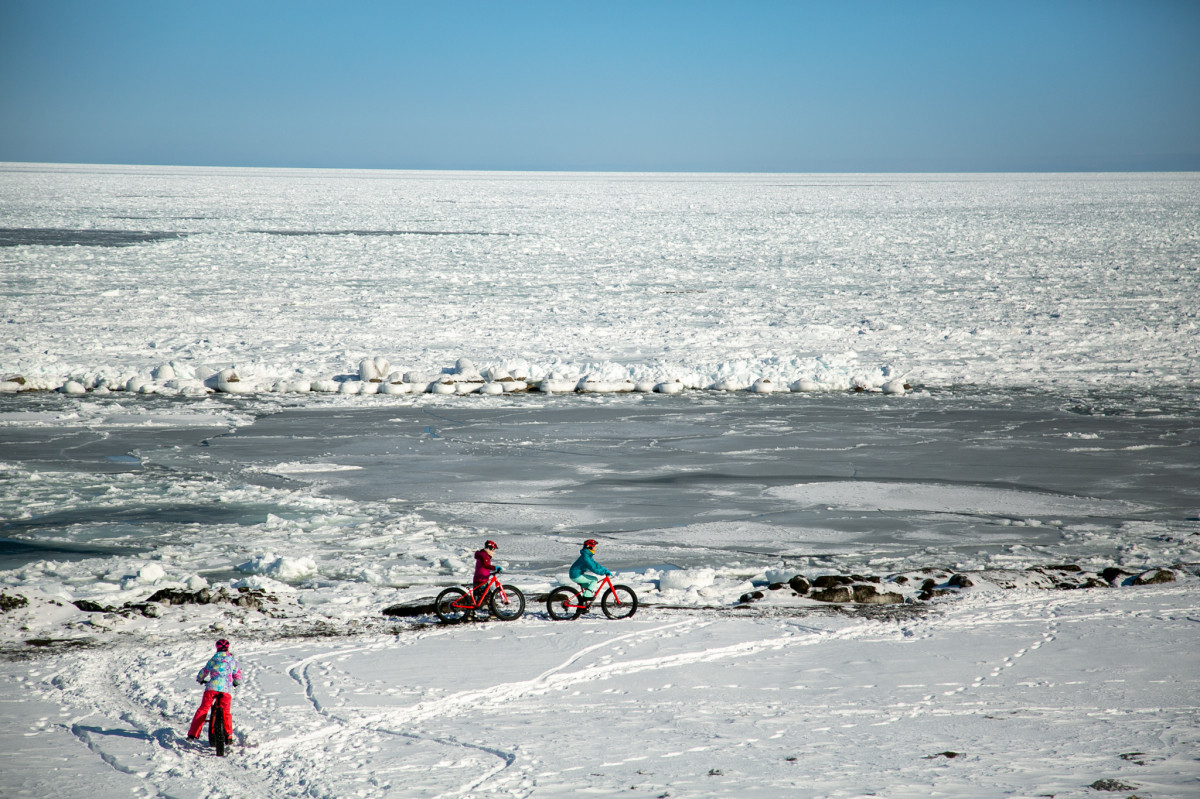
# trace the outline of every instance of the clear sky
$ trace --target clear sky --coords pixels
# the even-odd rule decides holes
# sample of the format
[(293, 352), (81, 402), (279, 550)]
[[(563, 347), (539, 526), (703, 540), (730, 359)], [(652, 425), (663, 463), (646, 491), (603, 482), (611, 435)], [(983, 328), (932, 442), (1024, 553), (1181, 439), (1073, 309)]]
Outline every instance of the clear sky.
[(559, 170), (839, 172), (890, 171), (1200, 170), (1200, 0), (776, 0), (628, 0), (341, 2), (0, 0), (0, 161), (316, 167)]

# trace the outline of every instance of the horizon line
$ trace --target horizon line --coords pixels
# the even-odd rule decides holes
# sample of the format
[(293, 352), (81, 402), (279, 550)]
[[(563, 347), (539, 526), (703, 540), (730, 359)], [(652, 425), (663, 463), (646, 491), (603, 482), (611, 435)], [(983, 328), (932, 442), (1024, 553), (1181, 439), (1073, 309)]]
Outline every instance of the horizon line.
[(1200, 169), (1023, 169), (1001, 170), (845, 170), (841, 171), (787, 170), (770, 171), (766, 170), (673, 169), (651, 170), (627, 169), (497, 168), (463, 167), (299, 166), (265, 166), (220, 164), (85, 162), (73, 162), (1, 160), (0, 169), (11, 167), (76, 167), (93, 168), (206, 169), (300, 171), (471, 173), (610, 175), (886, 175), (1040, 175), (1075, 174), (1199, 174)]

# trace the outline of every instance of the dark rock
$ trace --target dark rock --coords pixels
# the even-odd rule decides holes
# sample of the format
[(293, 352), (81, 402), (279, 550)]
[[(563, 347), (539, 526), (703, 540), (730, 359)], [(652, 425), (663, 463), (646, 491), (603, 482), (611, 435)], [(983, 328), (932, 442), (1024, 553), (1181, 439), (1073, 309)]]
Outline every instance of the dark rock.
[(812, 587), (817, 588), (831, 588), (840, 586), (853, 584), (855, 582), (852, 578), (840, 575), (824, 575), (816, 578), (812, 582)]
[(802, 575), (796, 575), (789, 580), (788, 585), (798, 594), (807, 594), (812, 586)]
[(71, 603), (80, 610), (86, 612), (103, 612), (112, 613), (118, 610), (110, 606), (104, 606), (89, 600), (78, 600)]
[(177, 589), (166, 588), (158, 590), (148, 598), (145, 602), (158, 602), (172, 605), (191, 604), (210, 604), (215, 600), (208, 588), (193, 592)]
[(969, 578), (961, 574), (954, 574), (948, 580), (947, 585), (959, 588), (968, 588), (973, 586), (975, 584)]
[(124, 606), (124, 610), (140, 612), (142, 616), (149, 618), (158, 618), (162, 616), (162, 607), (157, 603), (145, 602), (143, 603), (129, 603)]
[(1098, 791), (1110, 791), (1108, 792), (1135, 790), (1135, 786), (1128, 785), (1112, 779), (1101, 779), (1091, 783), (1088, 787)]
[(774, 591), (783, 589), (787, 584), (780, 582), (772, 583), (768, 584), (768, 589)]
[(1133, 576), (1132, 574), (1116, 567), (1108, 567), (1099, 574), (1110, 584), (1123, 577)]
[(873, 585), (865, 584), (861, 584), (852, 586), (853, 602), (863, 604), (902, 604), (904, 600), (901, 594), (894, 592), (879, 592)]
[(382, 615), (394, 617), (412, 617), (421, 616), (433, 613), (435, 609), (434, 604), (435, 600), (431, 597), (421, 598), (421, 599), (398, 604), (386, 608), (382, 611)]
[(937, 581), (931, 578), (928, 578), (922, 582), (921, 589), (923, 591), (930, 591), (936, 588), (937, 584)]
[(4, 612), (28, 606), (28, 598), (18, 595), (10, 596), (6, 594), (0, 594), (0, 612)]
[(1154, 756), (1150, 756), (1142, 752), (1128, 752), (1119, 755), (1121, 759), (1131, 762), (1137, 765), (1144, 766), (1151, 762), (1158, 762), (1164, 758)]
[(1160, 584), (1172, 582), (1176, 581), (1176, 576), (1171, 570), (1163, 569), (1146, 571), (1132, 579), (1132, 585), (1138, 586)]
[(893, 580), (896, 584), (904, 585), (909, 582), (909, 577), (902, 575), (897, 575)]
[(1051, 565), (1044, 568), (1055, 571), (1078, 572), (1082, 571), (1080, 566), (1073, 564), (1063, 564), (1059, 565)]
[(242, 607), (258, 610), (262, 610), (264, 606), (263, 601), (265, 597), (264, 593), (260, 591), (252, 591), (239, 594), (239, 595), (230, 599), (231, 604)]
[(746, 604), (764, 598), (764, 593), (760, 591), (754, 591), (742, 595), (739, 599), (739, 603)]
[[(157, 591), (144, 601), (147, 603), (152, 602), (173, 605), (193, 604), (202, 605), (217, 603), (228, 603), (238, 606), (262, 611), (265, 601), (276, 602), (276, 598), (260, 589), (239, 588), (236, 595), (231, 595), (224, 589), (214, 592), (207, 588), (193, 592), (177, 589), (166, 588)], [(128, 603), (125, 607), (137, 609), (137, 603)]]
[(925, 759), (933, 759), (939, 757), (944, 757), (948, 759), (953, 759), (961, 756), (961, 753), (947, 750), (947, 751), (942, 752), (931, 755), (925, 757)]
[(812, 593), (811, 598), (818, 601), (832, 603), (846, 603), (852, 601), (852, 594), (851, 589), (843, 585), (826, 588)]
[(950, 589), (941, 589), (934, 587), (923, 589), (917, 598), (923, 601), (927, 601), (933, 598), (949, 595), (954, 593), (954, 591)]

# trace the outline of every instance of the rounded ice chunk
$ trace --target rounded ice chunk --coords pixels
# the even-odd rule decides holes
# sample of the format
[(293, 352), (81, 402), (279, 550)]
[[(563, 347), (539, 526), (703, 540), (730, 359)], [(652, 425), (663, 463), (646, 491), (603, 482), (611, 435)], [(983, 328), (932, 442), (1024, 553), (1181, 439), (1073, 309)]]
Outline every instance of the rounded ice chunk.
[(216, 388), (220, 391), (227, 393), (240, 394), (246, 394), (253, 393), (255, 388), (252, 382), (243, 380), (236, 370), (232, 368), (221, 370), (216, 376)]
[(571, 393), (577, 390), (579, 383), (577, 380), (557, 378), (551, 377), (540, 382), (538, 388), (545, 393)]
[(715, 580), (715, 572), (711, 569), (681, 569), (662, 572), (659, 582), (659, 590), (686, 590), (694, 588), (704, 588), (712, 585)]
[(388, 374), (390, 370), (390, 365), (387, 359), (381, 356), (362, 359), (359, 364), (359, 376), (361, 381), (378, 383), (382, 381), (384, 375)]

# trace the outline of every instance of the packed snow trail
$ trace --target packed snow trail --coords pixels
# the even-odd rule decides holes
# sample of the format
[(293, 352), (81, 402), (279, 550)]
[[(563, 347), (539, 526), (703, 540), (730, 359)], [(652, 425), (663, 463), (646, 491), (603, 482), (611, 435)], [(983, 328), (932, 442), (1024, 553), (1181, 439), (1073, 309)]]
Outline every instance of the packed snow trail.
[(58, 751), (72, 770), (89, 775), (90, 796), (251, 797), (559, 797), (573, 794), (686, 797), (851, 796), (875, 792), (893, 797), (1030, 795), (1040, 793), (1083, 798), (1095, 779), (1119, 779), (1149, 796), (1181, 795), (1196, 784), (1195, 748), (1200, 742), (1200, 666), (1195, 633), (1200, 610), (1190, 588), (1135, 591), (1015, 592), (970, 595), (891, 622), (848, 616), (795, 617), (652, 611), (635, 620), (552, 622), (531, 616), (517, 622), (423, 627), (397, 624), (398, 635), (233, 642), (247, 678), (234, 701), (234, 727), (245, 742), (223, 760), (181, 739), (200, 696), (192, 679), (212, 642), (153, 635), (101, 648), (63, 651), (29, 663), (23, 680), (6, 679), (4, 695), (62, 709), (60, 717), (4, 741), (20, 779), (11, 796), (43, 796), (53, 780), (24, 772), (24, 764)]

